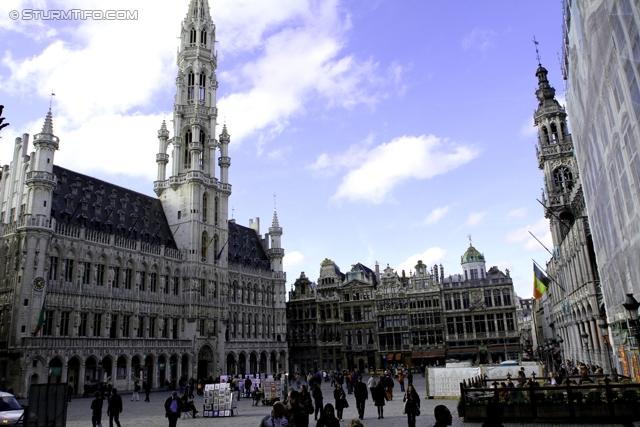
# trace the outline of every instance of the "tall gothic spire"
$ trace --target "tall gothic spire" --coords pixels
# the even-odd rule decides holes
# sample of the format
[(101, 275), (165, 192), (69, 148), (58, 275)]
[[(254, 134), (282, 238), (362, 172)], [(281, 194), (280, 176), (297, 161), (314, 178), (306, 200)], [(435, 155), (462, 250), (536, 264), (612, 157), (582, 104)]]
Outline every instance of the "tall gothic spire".
[(210, 10), (208, 0), (191, 0), (186, 17), (187, 21), (210, 20)]
[(272, 223), (272, 227), (275, 228), (279, 227), (279, 224), (276, 210), (274, 208), (274, 211)]
[(43, 125), (42, 132), (40, 133), (48, 135), (53, 135), (52, 113), (51, 108), (50, 108), (46, 116), (45, 121)]

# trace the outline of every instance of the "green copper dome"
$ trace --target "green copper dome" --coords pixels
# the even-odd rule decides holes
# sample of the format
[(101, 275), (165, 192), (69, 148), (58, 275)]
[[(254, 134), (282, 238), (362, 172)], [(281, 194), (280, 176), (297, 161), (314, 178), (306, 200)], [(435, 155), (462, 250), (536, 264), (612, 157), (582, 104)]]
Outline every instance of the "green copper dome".
[(476, 249), (471, 245), (470, 246), (465, 253), (461, 258), (461, 263), (478, 262), (485, 262), (485, 259), (483, 254), (482, 254)]

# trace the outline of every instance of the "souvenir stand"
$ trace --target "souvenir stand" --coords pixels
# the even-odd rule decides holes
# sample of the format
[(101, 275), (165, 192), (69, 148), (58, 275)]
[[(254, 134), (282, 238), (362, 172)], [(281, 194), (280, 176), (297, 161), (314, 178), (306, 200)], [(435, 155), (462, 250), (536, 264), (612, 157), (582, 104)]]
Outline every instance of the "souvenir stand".
[(229, 417), (234, 415), (234, 411), (237, 407), (237, 393), (232, 392), (230, 383), (220, 383), (218, 384), (209, 384), (205, 385), (204, 393), (203, 412), (203, 417)]

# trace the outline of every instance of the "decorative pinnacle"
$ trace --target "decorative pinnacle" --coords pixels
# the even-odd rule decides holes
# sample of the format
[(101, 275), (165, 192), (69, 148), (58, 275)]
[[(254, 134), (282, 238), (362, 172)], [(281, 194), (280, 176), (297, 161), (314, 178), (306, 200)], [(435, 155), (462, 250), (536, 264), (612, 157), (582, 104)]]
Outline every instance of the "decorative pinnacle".
[(158, 137), (160, 138), (165, 137), (163, 138), (168, 138), (169, 134), (169, 132), (166, 126), (166, 121), (163, 119), (161, 127), (159, 131), (158, 132)]
[(50, 108), (46, 116), (44, 124), (42, 130), (41, 134), (53, 135), (52, 113), (51, 108)]
[(220, 142), (227, 142), (227, 144), (230, 140), (230, 136), (227, 130), (226, 124), (224, 124), (223, 127), (222, 132), (219, 137), (220, 138)]

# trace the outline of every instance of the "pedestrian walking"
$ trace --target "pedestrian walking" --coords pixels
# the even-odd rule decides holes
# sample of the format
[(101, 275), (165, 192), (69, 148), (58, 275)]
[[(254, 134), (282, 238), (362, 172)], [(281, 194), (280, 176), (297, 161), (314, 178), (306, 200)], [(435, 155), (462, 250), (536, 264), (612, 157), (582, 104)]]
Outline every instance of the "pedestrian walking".
[(378, 419), (384, 419), (384, 411), (385, 401), (388, 400), (386, 393), (382, 384), (382, 382), (378, 382), (374, 388), (372, 394), (372, 398), (377, 409), (378, 415)]
[(401, 392), (405, 392), (405, 386), (404, 381), (405, 383), (405, 377), (403, 372), (400, 372), (398, 375), (397, 379), (399, 384), (400, 384)]
[(386, 375), (382, 381), (387, 393), (387, 397), (389, 401), (393, 400), (393, 395), (394, 383), (391, 375), (387, 370)]
[(168, 418), (169, 423), (169, 427), (176, 427), (177, 421), (180, 417), (181, 413), (183, 412), (184, 408), (182, 400), (178, 398), (176, 391), (173, 391), (171, 396), (166, 400), (164, 405), (165, 409), (165, 417)]
[(94, 394), (95, 399), (91, 402), (92, 418), (92, 423), (93, 427), (102, 427), (101, 420), (102, 413), (103, 407), (103, 400), (100, 392), (96, 391)]
[(323, 411), (322, 415), (318, 421), (315, 427), (340, 427), (340, 421), (336, 418), (335, 414), (335, 410), (333, 405), (329, 403), (325, 405)]
[(72, 396), (74, 389), (72, 384), (70, 382), (67, 387), (68, 401), (69, 402), (71, 402)]
[(416, 417), (420, 415), (420, 399), (418, 394), (415, 389), (412, 385), (408, 387), (403, 399), (403, 402), (405, 402), (403, 412), (407, 415), (408, 427), (416, 427)]
[(360, 420), (364, 419), (365, 405), (367, 399), (368, 401), (369, 393), (367, 387), (362, 381), (362, 377), (359, 375), (357, 382), (354, 387), (354, 391), (356, 402), (356, 406)]
[(371, 393), (373, 393), (373, 390), (380, 380), (380, 379), (377, 373), (374, 371), (373, 375), (370, 377), (367, 383), (367, 385)]
[(137, 379), (134, 383), (134, 390), (132, 396), (131, 401), (139, 401), (139, 397), (140, 385), (138, 380)]
[(117, 427), (121, 427), (119, 420), (119, 415), (122, 413), (123, 407), (122, 399), (117, 390), (114, 386), (111, 390), (110, 398), (108, 402), (107, 413), (109, 417), (109, 426), (113, 427), (114, 421)]
[(245, 397), (247, 397), (247, 398), (251, 396), (251, 389), (252, 383), (251, 379), (247, 376), (244, 382)]
[(337, 413), (336, 415), (339, 421), (342, 421), (343, 410), (349, 406), (346, 399), (346, 395), (340, 383), (336, 383), (334, 391), (335, 408)]
[(319, 414), (321, 416), (322, 416), (323, 406), (323, 395), (320, 384), (313, 388), (312, 395), (314, 402), (315, 409), (314, 412), (314, 418), (317, 422)]
[(149, 396), (151, 389), (151, 382), (149, 381), (145, 381), (143, 382), (143, 386), (145, 393), (145, 402), (150, 402)]

